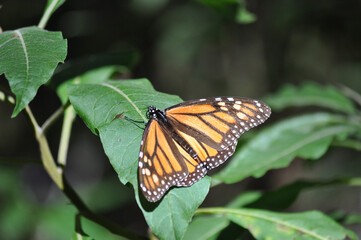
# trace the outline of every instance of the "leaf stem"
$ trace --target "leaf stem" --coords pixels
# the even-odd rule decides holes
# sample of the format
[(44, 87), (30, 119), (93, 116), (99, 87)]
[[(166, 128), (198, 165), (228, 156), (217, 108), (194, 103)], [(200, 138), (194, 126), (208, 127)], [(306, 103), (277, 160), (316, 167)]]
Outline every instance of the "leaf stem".
[(45, 10), (45, 11), (38, 25), (38, 27), (44, 29), (50, 17), (55, 10), (57, 5), (60, 0), (53, 0)]
[(42, 162), (46, 170), (52, 179), (61, 190), (62, 190), (64, 189), (62, 176), (63, 170), (57, 166), (56, 165), (54, 159), (52, 155), (49, 147), (48, 142), (44, 134), (43, 130), (38, 124), (29, 106), (27, 105), (25, 109), (34, 127), (36, 138), (39, 144), (41, 155)]
[(66, 108), (70, 106), (70, 104), (71, 103), (67, 102), (68, 103), (63, 106), (62, 106), (55, 112), (43, 123), (42, 127), (41, 127), (44, 133), (46, 133), (51, 125), (63, 114)]
[(71, 134), (72, 124), (74, 120), (76, 115), (75, 114), (74, 107), (70, 106), (65, 110), (64, 114), (62, 130), (60, 140), (58, 154), (57, 161), (58, 159), (58, 164), (64, 167), (66, 164), (67, 155), (70, 137)]

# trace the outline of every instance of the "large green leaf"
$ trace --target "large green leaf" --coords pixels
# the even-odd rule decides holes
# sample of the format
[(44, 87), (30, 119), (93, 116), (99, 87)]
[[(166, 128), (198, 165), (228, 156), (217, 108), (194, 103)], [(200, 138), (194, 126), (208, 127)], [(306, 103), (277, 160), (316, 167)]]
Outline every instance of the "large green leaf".
[(185, 237), (184, 235), (184, 240), (191, 240), (195, 239), (200, 240), (205, 240), (216, 239), (219, 234), (222, 230), (228, 226), (230, 221), (225, 217), (221, 216), (198, 216), (192, 221), (188, 228)]
[(188, 188), (174, 188), (162, 199), (158, 206), (152, 206), (144, 200), (140, 200), (138, 195), (135, 196), (139, 205), (140, 205), (146, 220), (149, 226), (156, 235), (161, 239), (182, 239), (186, 231), (190, 221), (198, 207), (202, 203), (208, 192), (210, 184), (210, 177), (206, 177)]
[(74, 84), (95, 83), (102, 83), (106, 81), (109, 81), (112, 75), (116, 72), (117, 72), (120, 67), (121, 66), (104, 66), (99, 68), (91, 70), (88, 71), (79, 76), (70, 79), (64, 82), (57, 87), (57, 93), (61, 100), (64, 105), (68, 99), (67, 90), (67, 85), (70, 84)]
[(252, 209), (228, 209), (216, 208), (216, 212), (224, 214), (233, 222), (245, 228), (247, 228), (256, 239), (292, 239), (315, 240), (340, 240), (344, 239), (348, 236), (357, 239), (353, 233), (347, 230), (330, 218), (322, 213), (317, 211), (312, 211), (300, 213), (279, 213), (262, 210)]
[[(242, 193), (238, 198), (243, 199), (244, 198), (253, 200), (248, 202), (243, 201), (243, 204), (237, 204), (241, 201), (232, 201), (232, 203), (227, 205), (229, 207), (238, 207), (257, 208), (271, 210), (283, 210), (287, 208), (296, 200), (298, 196), (301, 192), (310, 188), (319, 188), (329, 186), (342, 185), (359, 187), (361, 184), (359, 181), (359, 178), (343, 178), (339, 179), (335, 179), (327, 181), (297, 181), (274, 190), (265, 192), (261, 194), (260, 192), (250, 192)], [(250, 197), (254, 196), (253, 199)]]
[(12, 91), (16, 96), (16, 105), (12, 116), (15, 117), (34, 97), (39, 87), (49, 80), (59, 62), (63, 62), (67, 53), (67, 41), (62, 36), (61, 32), (49, 32), (36, 27), (27, 27), (12, 31), (6, 31), (0, 34), (0, 74), (4, 73), (9, 82)]
[(260, 177), (266, 172), (271, 169), (286, 167), (295, 157), (299, 157), (307, 159), (318, 159), (326, 152), (334, 138), (344, 139), (349, 134), (359, 131), (359, 127), (347, 123), (345, 118), (337, 115), (324, 113), (316, 113), (284, 120), (262, 131), (239, 149), (237, 149), (230, 162), (221, 172), (214, 176), (215, 179), (228, 183), (232, 183), (237, 182), (249, 176)]
[(338, 111), (348, 113), (355, 113), (356, 109), (352, 101), (351, 101), (339, 91), (339, 90), (332, 86), (322, 86), (312, 82), (307, 82), (299, 87), (288, 85), (284, 86), (281, 90), (264, 100), (271, 106), (273, 111), (279, 111), (285, 108), (290, 107), (311, 106), (315, 106), (327, 108)]
[[(141, 123), (137, 125), (129, 121), (122, 119), (123, 116), (140, 121), (147, 121), (145, 114), (148, 105), (154, 105), (159, 108), (165, 108), (175, 104), (181, 101), (179, 97), (162, 93), (155, 91), (149, 81), (145, 79), (133, 80), (115, 81), (97, 84), (86, 84), (72, 85), (68, 86), (68, 90), (69, 98), (76, 111), (82, 118), (90, 129), (95, 133), (100, 135), (101, 140), (105, 152), (123, 184), (129, 182), (133, 185), (137, 202), (143, 213), (148, 224), (154, 233), (162, 239), (182, 239), (191, 218), (208, 193), (210, 182), (210, 178), (205, 178), (188, 188), (174, 188), (169, 191), (162, 200), (156, 203), (150, 203), (145, 200), (142, 194), (138, 190), (138, 160), (140, 145), (144, 124)], [(113, 118), (120, 115), (118, 119)]]
[[(317, 188), (334, 185), (360, 186), (361, 183), (359, 178), (344, 178), (340, 179), (336, 179), (328, 181), (298, 181), (275, 190), (263, 193), (259, 191), (251, 191), (242, 193), (233, 200), (227, 205), (227, 208), (244, 208), (275, 210), (282, 210), (290, 206), (298, 196), (301, 191), (311, 188)], [(199, 215), (194, 218), (186, 232), (185, 239), (214, 239), (230, 224), (226, 216), (213, 215), (209, 216)], [(345, 224), (360, 223), (360, 216), (356, 214), (346, 214), (338, 212), (334, 214), (333, 218), (339, 220)], [(197, 238), (192, 238), (192, 236), (197, 236)]]

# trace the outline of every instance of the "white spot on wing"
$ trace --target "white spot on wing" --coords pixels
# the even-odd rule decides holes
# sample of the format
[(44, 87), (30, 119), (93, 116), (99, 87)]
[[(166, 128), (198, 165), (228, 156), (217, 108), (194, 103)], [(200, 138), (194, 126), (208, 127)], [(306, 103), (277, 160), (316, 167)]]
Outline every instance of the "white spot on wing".
[(242, 107), (238, 104), (234, 104), (233, 106), (236, 110), (240, 110), (241, 108)]

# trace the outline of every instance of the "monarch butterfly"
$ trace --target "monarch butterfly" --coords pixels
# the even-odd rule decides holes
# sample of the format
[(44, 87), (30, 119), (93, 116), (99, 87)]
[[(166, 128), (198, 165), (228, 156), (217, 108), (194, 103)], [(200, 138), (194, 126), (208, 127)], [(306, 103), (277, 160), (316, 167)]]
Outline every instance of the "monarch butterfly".
[(271, 114), (271, 108), (260, 101), (247, 98), (235, 97), (215, 97), (184, 102), (170, 107), (164, 110), (160, 110), (153, 106), (148, 106), (147, 116), (149, 120), (145, 128), (142, 139), (139, 156), (139, 167), (138, 171), (141, 190), (148, 201), (153, 202), (159, 201), (171, 186), (190, 186), (205, 176), (208, 170), (216, 167), (226, 161), (234, 152), (240, 136), (246, 131), (264, 122)]

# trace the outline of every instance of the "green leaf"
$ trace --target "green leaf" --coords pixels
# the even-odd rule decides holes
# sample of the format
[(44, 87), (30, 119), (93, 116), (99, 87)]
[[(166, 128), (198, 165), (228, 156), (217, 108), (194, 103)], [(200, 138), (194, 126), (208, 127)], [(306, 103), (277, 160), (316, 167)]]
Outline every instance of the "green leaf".
[(59, 85), (57, 89), (57, 93), (61, 100), (64, 105), (68, 99), (67, 90), (67, 84), (71, 84), (98, 83), (102, 83), (106, 81), (109, 81), (111, 76), (116, 72), (117, 72), (120, 67), (121, 66), (106, 66), (91, 70), (77, 77), (68, 80)]
[(344, 217), (344, 221), (343, 219), (344, 224), (350, 225), (353, 224), (361, 224), (361, 214), (359, 213), (349, 213), (351, 214), (346, 214)]
[[(98, 224), (83, 217), (79, 217), (79, 221), (78, 224), (79, 224), (73, 237), (73, 239), (76, 240), (92, 240), (92, 239), (96, 240), (100, 239), (113, 240), (121, 240), (126, 239), (126, 238), (116, 235), (112, 233), (107, 229), (106, 229), (102, 226), (98, 225)], [(74, 238), (75, 235), (76, 238)]]
[(228, 202), (227, 207), (232, 208), (239, 208), (251, 204), (259, 199), (263, 198), (262, 197), (262, 192), (260, 191), (246, 191), (248, 192), (244, 192), (235, 198), (229, 203)]
[(328, 215), (336, 221), (341, 223), (345, 225), (360, 224), (361, 224), (361, 214), (357, 213), (347, 213), (342, 210), (335, 210), (328, 214)]
[(186, 240), (191, 240), (195, 239), (200, 240), (205, 240), (216, 239), (220, 232), (229, 225), (229, 221), (226, 217), (220, 216), (198, 216), (191, 222), (183, 239)]
[(301, 191), (311, 188), (317, 188), (335, 185), (340, 185), (340, 184), (349, 186), (353, 186), (353, 182), (358, 179), (352, 178), (344, 178), (340, 179), (335, 179), (327, 181), (298, 181), (282, 187), (281, 188), (263, 193), (259, 198), (254, 200), (254, 201), (242, 206), (249, 208), (258, 208), (270, 210), (282, 210), (288, 208), (297, 198)]
[[(113, 121), (116, 115), (123, 113), (128, 117), (134, 120), (143, 121), (147, 121), (145, 114), (148, 106), (153, 105), (162, 109), (181, 102), (180, 98), (174, 95), (165, 94), (155, 91), (153, 87), (149, 81), (145, 79), (141, 79), (137, 80), (132, 80), (110, 81), (106, 83), (94, 84), (88, 84), (72, 85), (68, 86), (68, 92), (70, 100), (76, 111), (94, 133), (97, 134), (97, 129), (104, 125), (111, 126), (114, 124), (121, 124), (116, 126), (117, 131), (130, 127), (138, 129), (129, 133), (131, 136), (142, 135), (143, 130), (128, 121), (120, 121), (122, 120)], [(139, 147), (140, 145), (140, 138), (139, 140)]]
[(265, 174), (268, 170), (285, 167), (296, 157), (308, 159), (318, 159), (326, 152), (334, 138), (344, 139), (346, 136), (360, 130), (357, 126), (351, 125), (341, 116), (323, 113), (316, 113), (284, 120), (262, 131), (248, 142), (240, 148), (238, 148), (227, 166), (212, 178), (228, 183), (232, 183), (237, 182), (249, 176), (260, 177)]
[(277, 111), (283, 110), (285, 108), (292, 107), (315, 106), (327, 108), (337, 111), (348, 113), (355, 113), (356, 109), (352, 101), (351, 101), (339, 91), (339, 90), (332, 86), (322, 86), (312, 82), (308, 82), (299, 87), (288, 85), (284, 86), (280, 91), (265, 99), (265, 100), (272, 108), (272, 110)]
[[(329, 186), (331, 185), (342, 184), (352, 185), (354, 178), (348, 179), (336, 179), (328, 181), (298, 181), (280, 188), (276, 190), (263, 193), (259, 191), (251, 191), (242, 193), (233, 200), (226, 206), (229, 208), (238, 208), (243, 207), (256, 209), (279, 210), (289, 207), (294, 201), (302, 190), (305, 190), (309, 188)], [(223, 229), (229, 225), (227, 218), (223, 216), (211, 215), (213, 216), (197, 216), (190, 224), (184, 239), (192, 239), (192, 236), (200, 236), (193, 239), (209, 239), (210, 236), (217, 236)], [(347, 222), (348, 218), (343, 222)]]
[(129, 51), (124, 51), (93, 55), (89, 55), (85, 58), (73, 60), (67, 60), (65, 64), (59, 66), (56, 70), (50, 82), (49, 81), (49, 86), (55, 89), (64, 82), (78, 77), (84, 74), (92, 71), (97, 69), (101, 69), (108, 66), (117, 66), (117, 72), (124, 75), (128, 75), (131, 68), (135, 66), (139, 58), (139, 54), (134, 50), (127, 50)]
[[(182, 101), (179, 97), (162, 93), (155, 91), (149, 81), (145, 79), (135, 80), (114, 81), (97, 84), (89, 84), (69, 85), (68, 90), (69, 98), (76, 111), (95, 134), (99, 134), (106, 154), (118, 175), (120, 181), (124, 184), (130, 182), (133, 186), (137, 202), (143, 213), (148, 224), (154, 233), (162, 239), (181, 239), (184, 235), (189, 222), (197, 208), (201, 204), (208, 192), (211, 180), (207, 177), (188, 188), (173, 188), (166, 194), (162, 200), (156, 203), (147, 202), (138, 190), (138, 159), (141, 139), (144, 125), (139, 123), (137, 127), (134, 123), (122, 119), (123, 116), (140, 121), (147, 121), (145, 114), (148, 105), (153, 105), (161, 109), (168, 107)], [(118, 119), (113, 118), (118, 115)]]
[(138, 193), (136, 196), (137, 201), (142, 210), (146, 220), (153, 233), (161, 239), (182, 239), (186, 231), (192, 217), (208, 193), (210, 182), (209, 177), (205, 177), (190, 187), (186, 188), (174, 188), (166, 194), (159, 204), (149, 204), (142, 196), (140, 201)]
[(344, 228), (327, 216), (320, 212), (316, 211), (312, 211), (300, 213), (277, 213), (268, 211), (253, 209), (224, 209), (218, 208), (219, 212), (223, 212), (233, 222), (245, 228), (247, 228), (256, 239), (291, 239), (318, 240), (316, 239), (325, 240), (339, 240), (344, 239), (348, 236), (350, 236), (349, 231)]
[(67, 53), (67, 41), (62, 36), (61, 32), (49, 32), (36, 27), (27, 27), (12, 31), (6, 31), (0, 34), (0, 74), (4, 73), (9, 82), (12, 91), (16, 96), (16, 105), (12, 117), (15, 117), (34, 97), (39, 87), (49, 80), (59, 62), (63, 62)]
[(246, 24), (254, 22), (256, 20), (256, 16), (248, 11), (246, 8), (246, 2), (243, 0), (197, 0), (200, 2), (214, 9), (225, 17), (235, 20), (238, 23), (242, 24)]
[(247, 24), (255, 22), (257, 18), (256, 15), (248, 11), (248, 10), (246, 7), (245, 1), (240, 1), (238, 8), (238, 11), (236, 12), (235, 19), (236, 22), (242, 24)]

